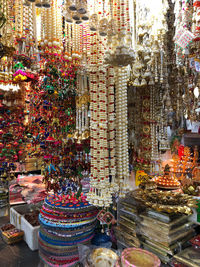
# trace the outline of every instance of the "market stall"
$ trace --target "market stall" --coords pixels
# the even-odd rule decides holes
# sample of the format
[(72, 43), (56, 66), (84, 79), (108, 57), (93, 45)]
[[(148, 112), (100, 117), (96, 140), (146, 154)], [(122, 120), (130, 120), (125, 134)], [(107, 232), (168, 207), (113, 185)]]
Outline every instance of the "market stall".
[(2, 239), (10, 245), (20, 246), (20, 241), (24, 240), (30, 249), (36, 252), (44, 266), (77, 266), (81, 264), (88, 267), (100, 267), (109, 266), (118, 267), (135, 266), (139, 267), (166, 266), (180, 267), (200, 265), (199, 247), (200, 203), (200, 101), (199, 81), (200, 1), (196, 0), (62, 0), (0, 0), (0, 214), (10, 213), (9, 224), (1, 225), (1, 216), (0, 221)]

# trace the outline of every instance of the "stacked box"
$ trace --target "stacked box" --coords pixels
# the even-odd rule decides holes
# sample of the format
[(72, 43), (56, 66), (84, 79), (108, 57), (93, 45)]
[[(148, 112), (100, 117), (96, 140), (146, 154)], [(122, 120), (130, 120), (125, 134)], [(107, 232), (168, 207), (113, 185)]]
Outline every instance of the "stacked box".
[(138, 224), (140, 223), (141, 219), (138, 215), (145, 209), (140, 205), (129, 195), (124, 199), (120, 200), (118, 204), (118, 212), (117, 216), (118, 220), (118, 224), (116, 228), (115, 227), (115, 232), (117, 240), (118, 248), (122, 248), (133, 247), (139, 248), (141, 244), (139, 237)]
[(192, 223), (189, 220), (189, 216), (183, 215), (171, 214), (156, 212), (158, 211), (148, 210), (146, 213), (140, 216), (142, 219), (140, 226), (140, 232), (142, 236), (143, 241), (142, 242), (145, 249), (157, 255), (164, 263), (168, 263), (172, 257), (182, 249), (183, 244), (187, 241), (194, 235), (194, 231), (192, 227)]
[(200, 265), (200, 251), (192, 247), (188, 247), (183, 250), (176, 255), (174, 257), (172, 261), (172, 266), (190, 267), (199, 267)]

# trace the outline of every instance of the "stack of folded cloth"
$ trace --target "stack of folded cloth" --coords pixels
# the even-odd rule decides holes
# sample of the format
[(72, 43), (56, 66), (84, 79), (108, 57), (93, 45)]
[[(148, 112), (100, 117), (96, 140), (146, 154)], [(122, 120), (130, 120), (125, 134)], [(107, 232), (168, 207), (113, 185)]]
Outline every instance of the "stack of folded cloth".
[(45, 200), (39, 216), (40, 225), (39, 238), (39, 250), (40, 256), (44, 262), (51, 266), (73, 266), (79, 261), (78, 250), (77, 244), (88, 244), (93, 237), (97, 221), (97, 215), (98, 211), (95, 207), (90, 205), (84, 198), (79, 198), (79, 201), (64, 201), (55, 196), (49, 195)]
[(118, 212), (117, 216), (118, 220), (118, 224), (116, 228), (115, 229), (115, 233), (117, 240), (117, 244), (119, 248), (135, 247), (138, 248), (140, 247), (141, 243), (139, 239), (138, 230), (138, 224), (139, 226), (141, 220), (139, 214), (145, 209), (128, 194), (126, 198), (120, 200), (118, 204)]
[(157, 212), (158, 211), (149, 210), (146, 214), (140, 215), (142, 219), (140, 226), (140, 230), (143, 240), (143, 244), (145, 249), (150, 251), (157, 255), (164, 263), (168, 263), (172, 257), (182, 249), (184, 244), (194, 235), (194, 231), (192, 227), (192, 224), (188, 221), (189, 217), (185, 215), (170, 214)]
[(10, 204), (16, 204), (23, 203), (27, 202), (29, 204), (33, 204), (38, 202), (43, 201), (46, 196), (46, 192), (44, 183), (43, 182), (43, 176), (39, 175), (31, 175), (27, 176), (19, 175), (17, 179), (13, 180), (10, 184), (9, 191), (9, 198)]

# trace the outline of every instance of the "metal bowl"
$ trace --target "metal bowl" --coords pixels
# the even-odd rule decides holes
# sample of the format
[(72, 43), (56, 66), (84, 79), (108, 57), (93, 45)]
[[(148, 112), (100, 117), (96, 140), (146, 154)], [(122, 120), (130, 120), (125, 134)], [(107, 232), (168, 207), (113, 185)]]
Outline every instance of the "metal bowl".
[(116, 253), (109, 249), (105, 248), (98, 248), (94, 250), (88, 255), (86, 262), (87, 260), (87, 262), (86, 266), (95, 267), (114, 267), (116, 263), (119, 259), (118, 255)]

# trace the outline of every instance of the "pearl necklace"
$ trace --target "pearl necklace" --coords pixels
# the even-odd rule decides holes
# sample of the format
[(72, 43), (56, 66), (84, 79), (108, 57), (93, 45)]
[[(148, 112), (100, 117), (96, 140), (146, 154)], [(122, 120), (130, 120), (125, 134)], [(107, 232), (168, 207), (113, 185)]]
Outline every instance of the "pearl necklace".
[(70, 61), (72, 60), (72, 25), (68, 23), (65, 23), (65, 49), (64, 59)]
[(108, 132), (109, 140), (108, 140), (110, 151), (110, 174), (112, 177), (112, 182), (115, 183), (116, 171), (116, 167), (115, 162), (116, 164), (115, 157), (115, 113), (115, 104), (114, 85), (114, 71), (113, 67), (109, 66), (107, 71), (108, 73), (108, 82), (107, 80), (108, 86), (107, 84), (108, 88)]
[(58, 6), (58, 1), (54, 0), (50, 8), (46, 9), (41, 9), (42, 29), (41, 37), (43, 37), (43, 40), (41, 40), (41, 46), (43, 50), (47, 53), (47, 52), (53, 55), (54, 54), (56, 53), (61, 54), (62, 52), (62, 21), (61, 8), (62, 7)]
[(120, 184), (120, 197), (123, 197), (128, 187), (129, 171), (129, 167), (128, 144), (128, 131), (127, 108), (127, 75), (126, 73), (127, 71), (125, 67), (123, 68), (116, 68), (115, 72), (115, 76), (116, 80), (115, 79), (116, 89), (116, 161), (117, 177), (118, 181)]
[(117, 18), (118, 36), (112, 40), (112, 50), (107, 49), (105, 56), (105, 63), (114, 66), (126, 66), (132, 63), (135, 57), (133, 48), (131, 46), (131, 37), (132, 35), (130, 29), (130, 21), (129, 12), (125, 12), (128, 8), (128, 1), (122, 0), (118, 0), (120, 1), (115, 2), (115, 6), (118, 8), (114, 10), (114, 14)]
[(157, 128), (156, 120), (155, 107), (156, 106), (155, 99), (155, 86), (151, 86), (150, 89), (150, 117), (151, 125), (150, 123), (151, 133), (151, 162), (150, 169), (151, 173), (155, 173), (156, 169), (156, 164), (157, 162), (160, 158), (158, 148), (158, 136), (156, 128)]
[(23, 22), (22, 35), (22, 44), (21, 51), (18, 52), (21, 54), (26, 54), (27, 50), (26, 49), (26, 35), (28, 28), (28, 8), (27, 6), (23, 6), (23, 20), (22, 24)]
[(77, 91), (78, 95), (76, 99), (76, 131), (74, 135), (75, 140), (76, 139), (79, 139), (79, 141), (86, 139), (89, 137), (89, 129), (88, 110), (89, 95), (88, 93), (87, 74), (87, 73), (83, 66), (82, 68), (79, 68), (77, 76)]
[(31, 6), (28, 11), (28, 15), (29, 31), (29, 35), (28, 39), (29, 43), (29, 55), (32, 59), (33, 58), (34, 52), (34, 40), (35, 42), (34, 33), (34, 20), (33, 13), (34, 11), (33, 6), (35, 5), (31, 4)]
[[(114, 130), (114, 80), (112, 67), (107, 69), (103, 64), (103, 48), (104, 50), (103, 40), (99, 41), (99, 46), (97, 50), (97, 34), (91, 32), (90, 40), (91, 42), (91, 48), (90, 52), (91, 56), (90, 67), (90, 94), (91, 104), (90, 108), (91, 112), (91, 121), (90, 125), (91, 137), (91, 168), (90, 191), (87, 195), (87, 200), (92, 204), (102, 207), (108, 207), (112, 202), (112, 194), (118, 190), (118, 187), (115, 183), (115, 151), (114, 149), (115, 145), (114, 141), (115, 137)], [(109, 174), (112, 174), (112, 183), (109, 182)], [(109, 150), (111, 158), (109, 158)]]

